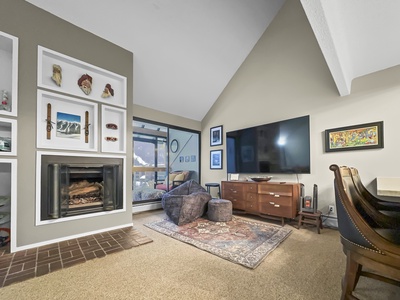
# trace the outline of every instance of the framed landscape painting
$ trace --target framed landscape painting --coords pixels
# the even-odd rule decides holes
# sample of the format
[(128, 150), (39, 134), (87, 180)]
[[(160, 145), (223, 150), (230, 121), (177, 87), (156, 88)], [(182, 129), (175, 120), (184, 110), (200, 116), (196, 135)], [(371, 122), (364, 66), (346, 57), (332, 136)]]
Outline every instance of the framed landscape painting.
[(343, 127), (325, 130), (325, 151), (328, 152), (338, 151), (359, 150), (382, 148), (384, 147), (383, 121), (378, 122), (356, 125)]

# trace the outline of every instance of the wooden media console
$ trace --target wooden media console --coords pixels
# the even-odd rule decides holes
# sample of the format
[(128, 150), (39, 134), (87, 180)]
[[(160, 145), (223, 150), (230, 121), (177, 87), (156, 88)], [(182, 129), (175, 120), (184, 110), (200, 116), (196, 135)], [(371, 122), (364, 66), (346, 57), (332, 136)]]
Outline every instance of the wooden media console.
[(290, 219), (295, 219), (299, 211), (300, 184), (296, 183), (262, 182), (234, 181), (222, 181), (222, 198), (232, 201), (233, 206), (233, 210), (238, 213), (246, 213), (256, 215), (263, 217), (281, 220), (283, 227), (285, 218)]

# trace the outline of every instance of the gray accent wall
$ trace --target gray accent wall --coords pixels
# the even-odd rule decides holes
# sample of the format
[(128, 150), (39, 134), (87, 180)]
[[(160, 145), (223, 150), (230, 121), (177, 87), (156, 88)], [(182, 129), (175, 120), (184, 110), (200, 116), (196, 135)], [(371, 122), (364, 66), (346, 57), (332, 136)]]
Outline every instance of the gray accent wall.
[[(17, 160), (18, 166), (17, 177), (17, 231), (12, 233), (12, 237), (17, 239), (17, 248), (28, 248), (33, 245), (37, 245), (53, 241), (66, 239), (71, 236), (82, 235), (88, 232), (105, 231), (110, 228), (128, 226), (132, 224), (131, 203), (132, 194), (131, 189), (131, 183), (132, 147), (131, 138), (133, 95), (133, 54), (101, 38), (81, 29), (22, 0), (1, 0), (0, 19), (0, 31), (19, 37), (19, 52), (18, 113), (17, 121), (18, 125), (18, 147)], [(59, 223), (35, 226), (36, 203), (36, 126), (37, 64), (37, 53), (38, 45), (42, 46), (93, 65), (127, 77), (127, 158), (126, 162), (127, 170), (125, 175), (126, 185), (126, 202), (127, 210), (123, 212)], [(107, 26), (106, 18), (103, 26)]]

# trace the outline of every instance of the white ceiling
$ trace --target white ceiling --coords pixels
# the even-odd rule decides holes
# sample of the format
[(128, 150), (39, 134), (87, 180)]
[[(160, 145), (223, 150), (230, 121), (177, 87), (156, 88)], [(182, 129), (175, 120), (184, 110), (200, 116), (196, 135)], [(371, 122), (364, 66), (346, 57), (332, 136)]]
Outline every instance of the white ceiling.
[[(82, 28), (114, 43), (134, 53), (134, 103), (143, 106), (201, 121), (247, 56), (286, 0), (115, 0), (111, 1), (99, 0), (27, 0), (27, 1)], [(355, 78), (400, 64), (400, 19), (397, 15), (400, 11), (400, 0), (301, 0), (302, 4), (341, 96), (351, 94), (351, 82)]]

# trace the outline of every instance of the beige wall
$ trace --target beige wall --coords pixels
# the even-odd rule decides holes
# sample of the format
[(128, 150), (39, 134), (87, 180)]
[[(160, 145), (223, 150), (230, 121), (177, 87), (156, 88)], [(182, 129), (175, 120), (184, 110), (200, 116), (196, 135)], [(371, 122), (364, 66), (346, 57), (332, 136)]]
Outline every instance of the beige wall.
[[(146, 119), (150, 121), (153, 121), (166, 124), (200, 131), (201, 129), (201, 122), (189, 119), (184, 117), (166, 113), (148, 108), (139, 105), (133, 104), (133, 116), (136, 117)], [(135, 98), (134, 101), (135, 103)]]
[[(299, 175), (299, 181), (305, 184), (306, 194), (311, 195), (313, 183), (319, 184), (320, 198), (319, 209), (326, 213), (329, 205), (334, 204), (333, 174), (329, 169), (330, 164), (349, 165), (359, 168), (362, 179), (371, 189), (375, 190), (374, 179), (379, 176), (400, 177), (398, 171), (400, 162), (397, 158), (400, 145), (398, 134), (400, 120), (398, 116), (400, 88), (400, 68), (392, 68), (354, 81), (351, 96), (340, 97), (299, 0), (288, 0), (212, 108), (202, 122), (202, 182), (216, 182), (226, 179), (226, 168), (225, 145), (211, 149), (224, 149), (224, 170), (209, 170), (209, 128), (223, 124), (224, 132), (310, 114), (311, 130), (311, 175)], [(354, 151), (328, 153), (324, 153), (324, 129), (371, 122), (384, 120), (385, 140), (385, 149), (374, 150)], [(297, 181), (296, 175), (287, 175), (273, 174), (275, 181)]]
[[(133, 71), (133, 54), (113, 44), (74, 26), (22, 0), (5, 1), (1, 0), (0, 19), (0, 30), (19, 38), (19, 77), (18, 88), (19, 92), (18, 107), (18, 139), (18, 150), (17, 157), (18, 163), (17, 198), (17, 232), (12, 234), (13, 238), (17, 237), (17, 247), (27, 247), (31, 245), (57, 239), (64, 239), (69, 236), (131, 224), (131, 177), (130, 172), (126, 174), (127, 191), (127, 210), (121, 213), (47, 225), (35, 226), (36, 185), (35, 181), (36, 171), (35, 161), (36, 157), (36, 104), (37, 82), (37, 47), (40, 45), (107, 70), (127, 77), (128, 86), (127, 129), (127, 140), (131, 140), (132, 101), (133, 89), (132, 85)], [(131, 143), (127, 143), (127, 167), (131, 166)]]

